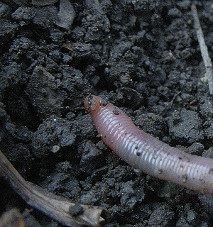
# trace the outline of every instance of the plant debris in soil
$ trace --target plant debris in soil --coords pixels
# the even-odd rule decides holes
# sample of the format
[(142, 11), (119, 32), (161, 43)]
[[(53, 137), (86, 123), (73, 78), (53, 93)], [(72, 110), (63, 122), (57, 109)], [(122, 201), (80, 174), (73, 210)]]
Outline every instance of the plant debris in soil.
[[(173, 1), (169, 0), (137, 1), (86, 0), (82, 1), (70, 0), (29, 1), (23, 0), (1, 0), (0, 8), (0, 149), (24, 178), (55, 194), (68, 198), (76, 203), (103, 207), (109, 212), (104, 226), (110, 227), (127, 225), (132, 226), (212, 226), (213, 195), (203, 194), (157, 179), (136, 171), (121, 160), (102, 143), (90, 118), (83, 105), (84, 99), (90, 93), (104, 97), (117, 106), (122, 107), (140, 128), (174, 147), (178, 147), (186, 152), (213, 158), (213, 100), (209, 92), (208, 84), (201, 79), (205, 76), (205, 66), (202, 59), (191, 10), (191, 1)], [(38, 211), (33, 210), (26, 215), (26, 208), (31, 209), (16, 193), (5, 180), (1, 177), (0, 194), (0, 215), (12, 208), (16, 208), (25, 216), (26, 226), (62, 226)], [(210, 28), (213, 24), (213, 6), (211, 1), (195, 1), (200, 22), (211, 60), (213, 57), (213, 33)]]

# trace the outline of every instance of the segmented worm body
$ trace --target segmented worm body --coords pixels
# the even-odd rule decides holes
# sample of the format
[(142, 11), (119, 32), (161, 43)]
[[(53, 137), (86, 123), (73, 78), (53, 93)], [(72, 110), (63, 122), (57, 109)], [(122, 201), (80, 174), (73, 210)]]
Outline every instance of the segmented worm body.
[(94, 123), (104, 143), (112, 149), (116, 154), (133, 167), (141, 170), (145, 173), (155, 177), (175, 183), (200, 192), (213, 193), (213, 159), (206, 158), (185, 153), (162, 142), (152, 136), (137, 128), (132, 121), (122, 110), (110, 103), (108, 103), (100, 97), (91, 95), (85, 99), (85, 107), (91, 114)]

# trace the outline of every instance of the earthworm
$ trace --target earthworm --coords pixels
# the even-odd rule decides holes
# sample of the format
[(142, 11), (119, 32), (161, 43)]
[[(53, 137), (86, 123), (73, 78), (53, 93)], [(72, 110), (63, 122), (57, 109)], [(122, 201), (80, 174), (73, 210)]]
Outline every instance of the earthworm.
[(133, 167), (140, 170), (149, 175), (178, 184), (197, 191), (208, 193), (213, 193), (213, 159), (198, 156), (189, 154), (160, 141), (149, 134), (137, 128), (132, 121), (122, 110), (98, 96), (90, 95), (84, 101), (85, 107), (90, 113), (95, 126), (103, 141), (109, 147), (123, 160)]

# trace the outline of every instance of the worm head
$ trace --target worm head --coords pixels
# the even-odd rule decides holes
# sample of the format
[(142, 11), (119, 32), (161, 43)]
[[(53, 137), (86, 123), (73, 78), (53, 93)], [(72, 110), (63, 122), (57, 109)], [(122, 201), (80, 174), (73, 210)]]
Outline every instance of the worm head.
[(100, 97), (92, 95), (90, 95), (86, 97), (84, 103), (85, 109), (89, 112), (94, 111), (101, 107), (102, 106), (108, 105), (107, 104), (107, 102), (103, 99)]

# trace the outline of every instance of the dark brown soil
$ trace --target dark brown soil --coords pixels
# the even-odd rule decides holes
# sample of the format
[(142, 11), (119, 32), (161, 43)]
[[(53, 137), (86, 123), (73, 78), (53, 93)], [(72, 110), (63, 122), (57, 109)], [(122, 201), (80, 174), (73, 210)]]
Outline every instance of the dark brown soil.
[[(213, 100), (209, 94), (208, 85), (203, 80), (205, 70), (193, 24), (190, 6), (191, 1), (152, 0), (138, 1), (134, 0), (118, 1), (103, 0), (97, 1), (86, 0), (82, 1), (71, 0), (75, 12), (61, 12), (66, 19), (62, 24), (58, 22), (57, 15), (59, 8), (59, 2), (45, 6), (36, 6), (24, 1), (0, 1), (0, 147), (2, 151), (26, 180), (30, 181), (57, 194), (64, 196), (79, 203), (89, 204), (105, 207), (108, 211), (108, 217), (105, 226), (183, 226), (212, 226), (213, 199), (212, 195), (198, 193), (170, 183), (156, 179), (136, 171), (121, 160), (106, 147), (100, 140), (90, 118), (83, 105), (84, 98), (90, 93), (107, 98), (118, 107), (122, 107), (140, 128), (167, 143), (190, 153), (213, 158)], [(27, 216), (25, 210), (28, 206), (10, 187), (5, 180), (1, 177), (0, 192), (0, 214), (14, 206), (24, 213), (29, 226), (61, 226), (38, 211), (34, 210)], [(211, 1), (196, 1), (199, 17), (211, 59), (213, 59), (213, 6)]]

